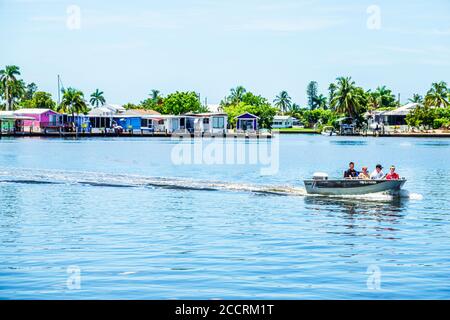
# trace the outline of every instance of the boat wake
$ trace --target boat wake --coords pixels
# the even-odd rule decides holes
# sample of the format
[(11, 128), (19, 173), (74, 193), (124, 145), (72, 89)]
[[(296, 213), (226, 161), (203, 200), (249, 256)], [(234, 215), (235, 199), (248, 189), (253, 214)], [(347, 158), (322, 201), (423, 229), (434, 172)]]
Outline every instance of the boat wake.
[[(216, 181), (209, 181), (185, 178), (154, 177), (126, 174), (116, 174), (81, 171), (43, 170), (16, 168), (9, 168), (0, 171), (0, 183), (29, 184), (67, 184), (97, 187), (145, 188), (156, 188), (186, 190), (221, 191), (247, 192), (264, 195), (297, 196), (319, 197), (353, 199), (359, 199), (373, 201), (387, 201), (392, 200), (394, 196), (389, 194), (378, 193), (363, 195), (330, 196), (318, 195), (308, 195), (305, 188), (289, 185), (273, 185), (251, 184)], [(402, 190), (400, 194), (400, 198), (406, 198), (414, 200), (422, 200), (422, 195)]]

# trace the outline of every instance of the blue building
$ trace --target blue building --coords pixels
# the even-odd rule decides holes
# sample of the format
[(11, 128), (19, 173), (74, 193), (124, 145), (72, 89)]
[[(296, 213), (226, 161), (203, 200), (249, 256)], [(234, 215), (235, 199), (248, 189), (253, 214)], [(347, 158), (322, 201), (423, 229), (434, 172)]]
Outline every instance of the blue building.
[(141, 117), (139, 116), (122, 115), (120, 116), (114, 116), (113, 119), (117, 124), (118, 125), (122, 127), (124, 131), (141, 130)]

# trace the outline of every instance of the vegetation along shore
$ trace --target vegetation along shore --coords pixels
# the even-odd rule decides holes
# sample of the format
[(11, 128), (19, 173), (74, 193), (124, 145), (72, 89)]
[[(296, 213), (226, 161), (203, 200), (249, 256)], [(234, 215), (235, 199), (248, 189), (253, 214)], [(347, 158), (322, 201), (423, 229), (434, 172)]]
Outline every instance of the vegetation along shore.
[[(375, 89), (366, 89), (359, 86), (349, 77), (340, 77), (328, 86), (327, 94), (319, 93), (317, 82), (311, 80), (305, 91), (308, 103), (304, 107), (294, 102), (286, 91), (281, 91), (273, 100), (247, 90), (242, 86), (235, 87), (223, 98), (219, 105), (209, 105), (201, 100), (199, 94), (193, 91), (178, 91), (164, 95), (159, 90), (153, 89), (141, 102), (132, 102), (119, 106), (124, 110), (159, 115), (158, 122), (170, 115), (174, 116), (204, 114), (223, 114), (227, 116), (226, 124), (220, 123), (227, 129), (246, 129), (269, 130), (276, 128), (282, 133), (319, 133), (325, 128), (331, 128), (335, 133), (372, 134), (399, 136), (448, 135), (450, 131), (450, 89), (445, 81), (432, 83), (429, 89), (422, 94), (414, 94), (405, 104), (401, 103), (398, 96), (385, 86), (380, 86)], [(80, 115), (87, 115), (109, 103), (103, 91), (96, 89), (89, 95), (71, 87), (61, 87), (56, 99), (48, 92), (40, 91), (35, 83), (27, 83), (21, 77), (21, 71), (18, 66), (9, 65), (0, 70), (0, 108), (4, 115), (19, 109), (24, 110), (48, 109), (69, 116), (65, 118), (75, 123)], [(245, 122), (240, 122), (243, 114), (254, 116), (257, 124), (248, 128), (249, 123), (247, 117)], [(278, 118), (285, 121), (280, 127), (273, 126)], [(113, 122), (109, 122), (103, 127), (112, 126)]]

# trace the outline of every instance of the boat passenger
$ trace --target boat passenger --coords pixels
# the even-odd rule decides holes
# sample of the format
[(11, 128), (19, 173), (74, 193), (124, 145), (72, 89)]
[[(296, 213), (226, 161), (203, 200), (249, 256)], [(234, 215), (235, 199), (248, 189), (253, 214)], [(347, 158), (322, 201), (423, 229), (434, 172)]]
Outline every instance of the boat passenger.
[(390, 172), (386, 175), (386, 179), (389, 180), (396, 180), (400, 179), (400, 176), (395, 171), (395, 167), (393, 164), (390, 168)]
[(358, 178), (361, 179), (370, 179), (370, 175), (368, 171), (368, 167), (367, 166), (363, 166), (362, 169), (362, 171), (358, 174)]
[(383, 168), (381, 164), (377, 164), (375, 169), (370, 176), (371, 179), (380, 180), (378, 179), (383, 179), (385, 176), (382, 170)]
[(355, 163), (351, 162), (349, 164), (349, 169), (344, 172), (344, 178), (353, 179), (351, 178), (356, 178), (358, 176), (358, 172), (354, 169), (354, 164)]

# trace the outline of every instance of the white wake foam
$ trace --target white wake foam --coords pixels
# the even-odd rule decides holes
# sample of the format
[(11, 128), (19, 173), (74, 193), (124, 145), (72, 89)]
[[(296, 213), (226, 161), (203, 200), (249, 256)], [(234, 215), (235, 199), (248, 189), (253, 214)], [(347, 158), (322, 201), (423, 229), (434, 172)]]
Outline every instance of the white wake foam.
[[(4, 168), (0, 172), (0, 182), (7, 183), (44, 183), (67, 184), (74, 184), (95, 186), (128, 187), (166, 188), (194, 190), (216, 190), (270, 194), (278, 195), (305, 196), (307, 195), (305, 188), (289, 185), (274, 185), (252, 184), (194, 179), (186, 178), (160, 177), (154, 177), (126, 174), (114, 174), (97, 172), (77, 171), (47, 170), (44, 169)], [(391, 201), (395, 196), (383, 193), (372, 193), (374, 194), (358, 195), (328, 196), (316, 195), (320, 197), (324, 197), (354, 199), (358, 199), (374, 201)], [(416, 193), (411, 193), (406, 190), (402, 190), (399, 197), (415, 200), (422, 200), (423, 196)]]

